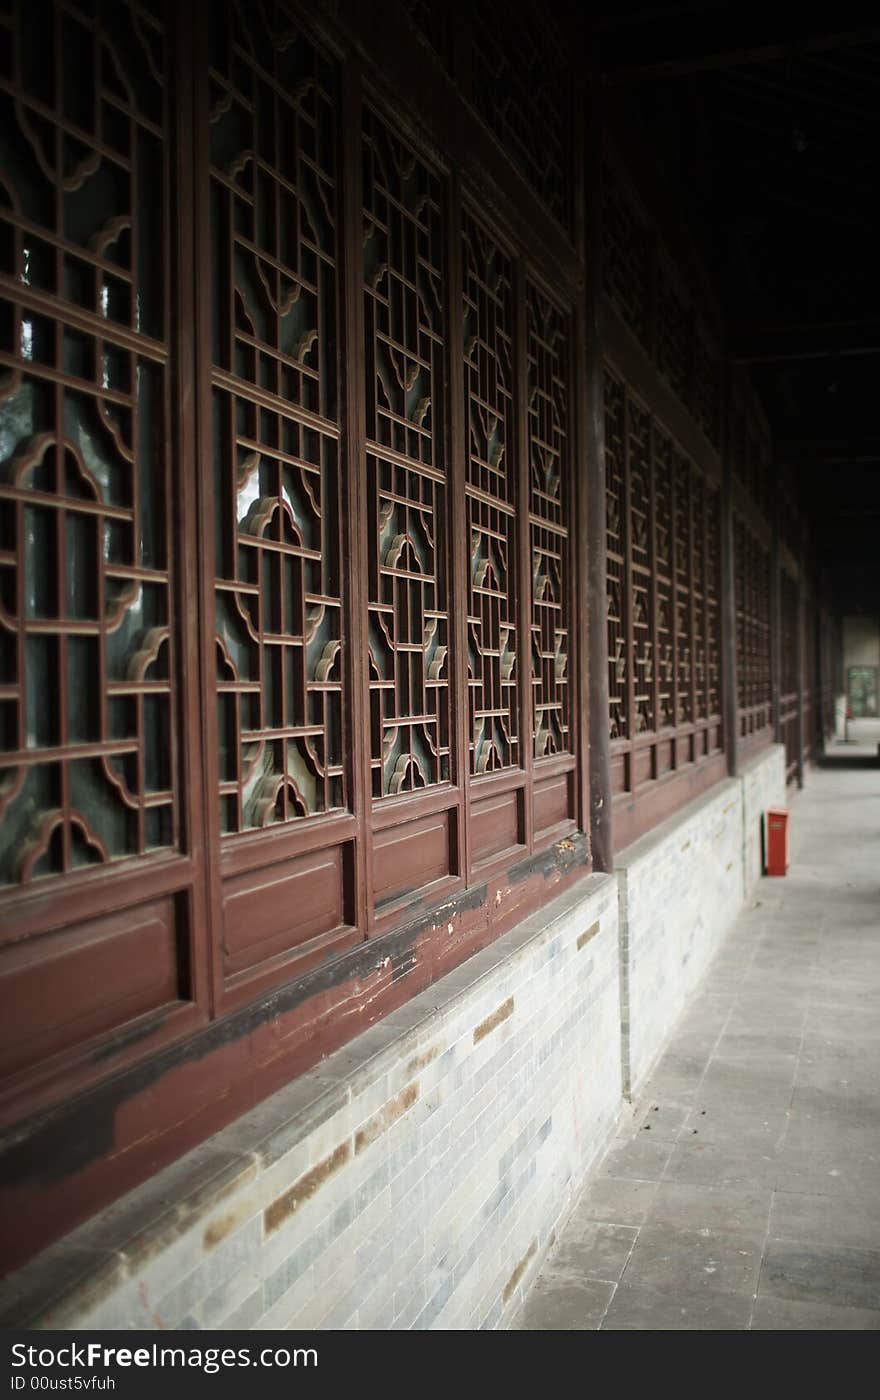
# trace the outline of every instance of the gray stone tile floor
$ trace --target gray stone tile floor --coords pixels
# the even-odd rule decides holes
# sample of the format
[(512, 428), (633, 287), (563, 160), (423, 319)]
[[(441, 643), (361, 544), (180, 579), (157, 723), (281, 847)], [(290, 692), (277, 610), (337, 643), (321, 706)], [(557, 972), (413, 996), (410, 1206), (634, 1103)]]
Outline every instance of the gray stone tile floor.
[(880, 769), (811, 769), (804, 791), (792, 800), (793, 862), (786, 879), (764, 879), (736, 922), (637, 1102), (627, 1108), (624, 1122), (602, 1165), (598, 1167), (530, 1292), (516, 1325), (525, 1330), (877, 1330), (880, 1326)]

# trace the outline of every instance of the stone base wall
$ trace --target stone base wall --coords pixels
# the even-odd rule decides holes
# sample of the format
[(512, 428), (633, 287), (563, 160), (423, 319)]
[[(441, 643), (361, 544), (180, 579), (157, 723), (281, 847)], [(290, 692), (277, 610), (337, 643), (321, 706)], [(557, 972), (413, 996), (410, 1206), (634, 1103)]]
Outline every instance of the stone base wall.
[(622, 1034), (621, 1039), (622, 1073), (625, 1094), (635, 1094), (657, 1060), (690, 994), (704, 974), (723, 937), (761, 873), (761, 815), (768, 805), (785, 804), (785, 758), (783, 746), (774, 745), (755, 758), (738, 778), (725, 780), (619, 854), (617, 861), (620, 901)]
[(740, 778), (743, 791), (743, 841), (745, 894), (749, 895), (764, 872), (765, 813), (770, 806), (787, 806), (785, 750), (783, 744), (774, 746), (745, 767)]
[(0, 1286), (0, 1324), (70, 1328), (491, 1328), (505, 1325), (515, 1312), (590, 1169), (612, 1137), (621, 1107), (617, 901), (615, 877), (595, 875), (583, 882), (205, 1144), (75, 1232)]

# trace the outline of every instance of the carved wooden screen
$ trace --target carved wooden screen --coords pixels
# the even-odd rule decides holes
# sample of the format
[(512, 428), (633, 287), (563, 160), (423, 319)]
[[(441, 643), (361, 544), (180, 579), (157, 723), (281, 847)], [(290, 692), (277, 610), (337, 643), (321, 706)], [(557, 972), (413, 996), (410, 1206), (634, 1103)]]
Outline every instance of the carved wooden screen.
[(793, 779), (797, 770), (798, 760), (798, 631), (800, 623), (799, 612), (799, 582), (783, 569), (781, 573), (781, 636), (780, 640), (781, 674), (780, 718), (783, 742), (785, 746), (788, 782)]
[(613, 304), (628, 328), (644, 346), (649, 345), (652, 332), (652, 245), (649, 224), (610, 161), (602, 166), (602, 274), (604, 294)]
[(654, 539), (656, 570), (656, 623), (657, 723), (660, 730), (676, 727), (676, 681), (675, 664), (676, 642), (674, 555), (674, 532), (673, 528), (675, 452), (674, 444), (667, 434), (654, 425)]
[(720, 442), (721, 426), (722, 374), (722, 361), (717, 349), (709, 335), (703, 329), (697, 329), (694, 335), (693, 398), (694, 416), (709, 440), (717, 447)]
[(774, 506), (773, 493), (774, 482), (770, 463), (771, 455), (768, 434), (759, 411), (754, 391), (746, 380), (734, 381), (731, 392), (729, 444), (734, 475), (757, 513), (766, 523), (772, 519)]
[(246, 15), (237, 5), (222, 3), (210, 6), (207, 156), (210, 166), (210, 463), (213, 515), (209, 544), (213, 559), (211, 672), (216, 690), (216, 798), (222, 866), (222, 972), (224, 996), (239, 1000), (305, 953), (351, 941), (355, 921), (351, 885), (354, 858), (350, 833), (351, 777), (344, 760), (348, 749), (341, 537), (339, 322), (338, 72), (277, 5)]
[(568, 343), (566, 318), (540, 290), (530, 283), (526, 287), (529, 498), (532, 570), (532, 671), (535, 759), (541, 759), (572, 752), (569, 697), (570, 605), (569, 535), (571, 503), (568, 488)]
[[(516, 920), (588, 865), (588, 841), (580, 834), (577, 628), (585, 562), (576, 552), (574, 335), (575, 277), (509, 241), (517, 219), (488, 216), (460, 174), (465, 154), (417, 148), (406, 114), (395, 116), (346, 54), (345, 34), (325, 44), (284, 1), (165, 6), (158, 0), (33, 0), (0, 17), (0, 280), (0, 744), (0, 977), (10, 1010), (0, 1034), (5, 1121), (122, 1074), (94, 1155), (91, 1203), (125, 1170), (127, 1184), (222, 1123)], [(544, 85), (524, 114), (495, 113), (503, 137), (555, 213), (572, 208), (568, 94)], [(530, 65), (507, 47), (511, 92), (528, 94)], [(547, 165), (538, 163), (531, 122), (539, 118), (552, 137)], [(461, 98), (461, 132), (486, 132)], [(22, 1238), (51, 1229), (36, 1205)], [(523, 186), (520, 224), (542, 206)], [(170, 1059), (138, 1073), (165, 1042)], [(387, 953), (357, 946), (388, 933)], [(542, 53), (542, 29), (533, 13), (530, 43)]]
[(677, 271), (670, 261), (664, 257), (659, 262), (657, 280), (656, 341), (656, 361), (659, 372), (682, 401), (690, 402), (693, 320), (686, 292)]
[(609, 665), (609, 723), (611, 741), (630, 738), (629, 700), (631, 661), (628, 641), (629, 631), (629, 601), (626, 584), (628, 511), (626, 494), (625, 391), (622, 382), (606, 371), (604, 377), (605, 433), (607, 588), (608, 661)]
[[(449, 785), (462, 779), (460, 754), (455, 753), (451, 708), (452, 658), (449, 464), (446, 431), (448, 289), (446, 271), (448, 212), (443, 180), (386, 121), (365, 106), (362, 130), (363, 183), (362, 242), (366, 430), (368, 679), (370, 694), (369, 755), (372, 799), (377, 803), (371, 896), (380, 911), (394, 910), (418, 887), (454, 879), (462, 871), (460, 801), (450, 796)], [(428, 802), (401, 828), (395, 807), (383, 823), (383, 801), (421, 792)]]
[(742, 518), (734, 516), (734, 559), (735, 581), (738, 732), (741, 739), (769, 738), (772, 721), (772, 688), (770, 610), (770, 554), (760, 543)]
[(821, 723), (820, 706), (816, 677), (817, 618), (814, 600), (808, 586), (805, 590), (803, 613), (802, 680), (803, 709), (802, 754), (804, 762), (808, 761), (818, 737), (814, 727)]
[(574, 512), (570, 455), (570, 318), (533, 282), (525, 281), (528, 503), (530, 530), (531, 627), (531, 704), (534, 762), (533, 820), (536, 837), (553, 831), (568, 823), (576, 810), (575, 775), (575, 737), (572, 714), (573, 656), (571, 530)]
[(609, 685), (613, 791), (618, 800), (616, 839), (620, 845), (657, 818), (667, 800), (676, 805), (671, 789), (659, 780), (692, 771), (720, 753), (722, 745), (720, 670), (720, 505), (718, 492), (614, 371), (607, 367), (604, 378), (605, 408)]
[(468, 665), (470, 772), (475, 776), (520, 766), (520, 672), (522, 667), (517, 588), (519, 550), (517, 525), (519, 494), (515, 429), (512, 260), (473, 216), (464, 213), (462, 244), (464, 292), (464, 370), (467, 440), (466, 490), (469, 551)]
[[(199, 897), (184, 853), (192, 814), (181, 752), (182, 705), (189, 661), (178, 530), (184, 495), (173, 402), (176, 367), (172, 346), (170, 48), (164, 7), (119, 2), (83, 9), (74, 4), (23, 3), (0, 21), (3, 42), (0, 207), (3, 312), (0, 357), (0, 714), (0, 854), (3, 1002), (0, 1060), (5, 1074), (2, 1113), (14, 1115), (23, 1093), (36, 1105), (48, 1085), (56, 1098), (70, 1080), (85, 1084), (192, 1025), (198, 955), (191, 938)], [(135, 1050), (113, 1040), (122, 1025)]]
[(372, 793), (377, 798), (425, 788), (450, 780), (449, 603), (447, 523), (448, 484), (443, 428), (445, 323), (441, 191), (439, 180), (374, 113), (364, 109), (364, 291), (369, 580), (368, 586)]
[(429, 43), (438, 57), (448, 69), (451, 65), (453, 38), (453, 13), (444, 0), (401, 0), (403, 8), (418, 31)]
[(570, 61), (556, 34), (552, 17), (543, 9), (520, 0), (485, 0), (481, 4), (467, 7), (470, 30), (470, 93), (474, 106), (552, 214), (568, 228), (572, 217), (572, 85)]

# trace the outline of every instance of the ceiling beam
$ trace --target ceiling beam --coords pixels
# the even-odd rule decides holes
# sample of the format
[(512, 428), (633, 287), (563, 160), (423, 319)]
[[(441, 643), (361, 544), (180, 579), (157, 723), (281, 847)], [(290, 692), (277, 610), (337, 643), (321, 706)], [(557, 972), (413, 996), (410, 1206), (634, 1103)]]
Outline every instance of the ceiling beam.
[(731, 358), (737, 364), (752, 364), (873, 355), (880, 355), (880, 320), (867, 320), (770, 326), (740, 327), (732, 332), (730, 343)]
[(665, 60), (652, 63), (607, 69), (600, 74), (602, 82), (612, 86), (635, 83), (658, 81), (696, 73), (717, 71), (779, 61), (847, 47), (859, 47), (880, 41), (880, 26), (785, 41), (784, 42)]
[(799, 471), (807, 469), (847, 466), (880, 466), (880, 449), (872, 455), (841, 454), (837, 455), (820, 456), (807, 454), (794, 456), (781, 455), (778, 459), (780, 465)]
[(863, 467), (880, 465), (880, 439), (871, 437), (857, 438), (847, 439), (809, 439), (802, 441), (795, 439), (782, 439), (777, 442), (775, 457), (779, 464), (800, 470), (815, 467), (842, 466), (856, 466)]

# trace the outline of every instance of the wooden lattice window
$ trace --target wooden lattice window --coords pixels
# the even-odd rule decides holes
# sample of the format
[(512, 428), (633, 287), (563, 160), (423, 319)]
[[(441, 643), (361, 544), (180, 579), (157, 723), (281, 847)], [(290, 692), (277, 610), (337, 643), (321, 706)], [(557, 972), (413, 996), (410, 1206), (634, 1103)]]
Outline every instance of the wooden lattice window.
[(515, 433), (512, 260), (472, 215), (465, 213), (462, 239), (464, 291), (464, 380), (468, 446), (466, 472), (467, 522), (469, 547), (468, 674), (471, 773), (477, 775), (520, 764), (519, 731), (519, 676), (521, 648), (518, 625), (517, 455)]
[(218, 5), (213, 11), (210, 126), (212, 270), (212, 405), (214, 496), (216, 654), (221, 830), (231, 834), (306, 817), (346, 806), (343, 740), (337, 345), (336, 77), (333, 69), (301, 34), (258, 48), (259, 29), (245, 27), (237, 8)]
[(722, 365), (719, 355), (707, 337), (701, 331), (694, 335), (694, 416), (711, 442), (717, 447), (720, 440), (722, 385)]
[(660, 779), (717, 758), (722, 748), (720, 636), (720, 493), (617, 374), (607, 367), (604, 374), (610, 732), (612, 753), (612, 791), (621, 801), (617, 823), (624, 841), (643, 828), (639, 810), (654, 811), (652, 793)]
[(604, 293), (614, 305), (627, 326), (644, 346), (649, 342), (651, 326), (651, 244), (649, 227), (610, 164), (606, 162), (602, 169), (602, 273)]
[(780, 653), (781, 671), (780, 722), (786, 751), (787, 775), (789, 781), (794, 777), (798, 767), (799, 691), (798, 662), (799, 644), (800, 609), (798, 580), (783, 569), (781, 573), (780, 607), (781, 615)]
[(657, 677), (657, 724), (659, 729), (669, 729), (675, 726), (675, 639), (673, 562), (674, 554), (673, 510), (674, 448), (672, 440), (656, 425), (654, 431), (654, 534), (656, 581), (656, 655)]
[(629, 737), (629, 689), (630, 657), (628, 649), (628, 597), (626, 588), (627, 540), (628, 515), (626, 497), (625, 390), (621, 381), (607, 371), (604, 376), (605, 432), (607, 587), (608, 658), (609, 666), (609, 724), (611, 740)]
[(692, 346), (692, 315), (686, 293), (673, 266), (665, 257), (658, 264), (656, 303), (656, 361), (658, 370), (681, 400), (687, 404), (690, 397)]
[(373, 796), (380, 797), (431, 786), (450, 778), (449, 607), (446, 527), (447, 481), (443, 434), (445, 302), (443, 271), (441, 189), (436, 175), (369, 108), (364, 111), (364, 280), (369, 530), (369, 646)]
[(754, 535), (744, 520), (737, 515), (734, 520), (734, 587), (736, 606), (737, 702), (739, 736), (744, 739), (766, 731), (770, 726), (772, 712), (770, 634), (770, 563), (769, 552)]
[(488, 0), (471, 8), (471, 97), (477, 110), (553, 215), (568, 228), (572, 213), (571, 191), (572, 135), (573, 130), (572, 81), (569, 61), (554, 29), (552, 16), (520, 0), (512, 0), (502, 5), (496, 0)]
[[(102, 40), (73, 6), (49, 10), (45, 32), (23, 23), (14, 34), (11, 79), (4, 84), (2, 248), (8, 300), (4, 317), (0, 494), (6, 525), (0, 562), (0, 626), (5, 674), (3, 687), (2, 880), (16, 885), (178, 845), (179, 817), (175, 783), (177, 740), (173, 701), (177, 644), (173, 618), (173, 555), (170, 486), (167, 278), (166, 42), (162, 25), (135, 6), (119, 5)], [(79, 83), (80, 65), (97, 76), (94, 87)]]
[(630, 584), (632, 604), (632, 653), (635, 721), (634, 732), (638, 734), (653, 731), (656, 726), (654, 699), (654, 558), (651, 504), (652, 492), (652, 463), (651, 414), (630, 396), (627, 402), (629, 465)]
[(532, 666), (534, 753), (536, 759), (573, 752), (570, 722), (570, 545), (571, 495), (569, 487), (568, 401), (569, 355), (567, 317), (531, 282), (526, 287), (529, 498), (532, 562)]

